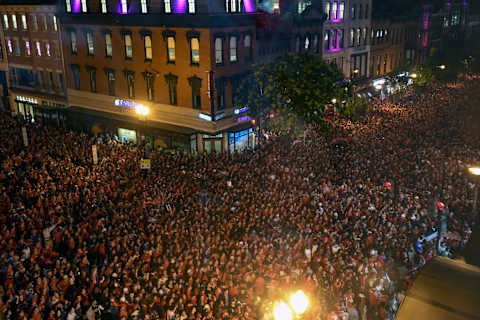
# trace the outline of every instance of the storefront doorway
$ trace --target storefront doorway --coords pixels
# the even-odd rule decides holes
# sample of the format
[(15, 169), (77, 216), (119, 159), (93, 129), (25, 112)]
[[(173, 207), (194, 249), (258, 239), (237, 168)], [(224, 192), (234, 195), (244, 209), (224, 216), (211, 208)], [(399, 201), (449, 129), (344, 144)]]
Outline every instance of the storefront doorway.
[(219, 134), (215, 136), (205, 135), (203, 135), (203, 147), (205, 152), (209, 154), (214, 152), (217, 153), (221, 153), (223, 152), (222, 143), (223, 134)]

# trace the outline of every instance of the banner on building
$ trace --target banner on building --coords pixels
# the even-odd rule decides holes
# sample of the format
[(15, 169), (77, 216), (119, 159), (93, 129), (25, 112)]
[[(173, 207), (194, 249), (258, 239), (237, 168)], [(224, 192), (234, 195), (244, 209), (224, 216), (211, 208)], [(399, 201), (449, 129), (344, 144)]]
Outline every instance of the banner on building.
[(22, 133), (24, 146), (28, 146), (28, 139), (26, 127), (22, 127)]
[(151, 160), (149, 159), (141, 159), (140, 162), (140, 168), (144, 170), (148, 170), (151, 169)]
[(96, 145), (92, 145), (92, 148), (93, 162), (95, 166), (98, 162), (98, 158), (97, 147)]

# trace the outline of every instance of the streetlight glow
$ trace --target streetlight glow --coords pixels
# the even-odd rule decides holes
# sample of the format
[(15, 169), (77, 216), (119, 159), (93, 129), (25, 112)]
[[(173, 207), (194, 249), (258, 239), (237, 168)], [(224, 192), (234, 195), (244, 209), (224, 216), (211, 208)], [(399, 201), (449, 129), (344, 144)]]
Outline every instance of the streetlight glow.
[(410, 76), (410, 77), (415, 79), (416, 77), (417, 79), (417, 74), (416, 73), (412, 73)]
[(468, 167), (469, 172), (473, 175), (478, 176), (480, 176), (480, 167), (470, 167), (469, 169)]
[(308, 299), (301, 289), (299, 290), (291, 296), (290, 300), (290, 304), (296, 314), (303, 314), (306, 310), (308, 306)]
[(293, 316), (292, 314), (292, 310), (289, 307), (285, 302), (281, 302), (277, 304), (276, 304), (273, 311), (274, 319), (277, 320), (292, 320)]
[(330, 101), (335, 104), (337, 101), (337, 100), (338, 99), (334, 98)]
[(149, 114), (150, 111), (149, 108), (141, 104), (137, 104), (135, 107), (135, 111), (137, 114), (145, 116)]
[(441, 65), (437, 67), (442, 70), (446, 69), (446, 66), (445, 65)]

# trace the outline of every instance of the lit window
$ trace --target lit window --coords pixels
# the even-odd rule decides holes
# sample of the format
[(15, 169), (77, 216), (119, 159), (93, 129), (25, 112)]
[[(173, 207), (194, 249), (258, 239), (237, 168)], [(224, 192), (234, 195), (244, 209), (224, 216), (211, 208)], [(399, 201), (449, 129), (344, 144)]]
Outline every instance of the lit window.
[(356, 42), (357, 46), (360, 46), (361, 44), (361, 30), (359, 27), (356, 32)]
[(108, 57), (112, 57), (112, 38), (110, 33), (106, 33), (105, 36), (105, 44), (106, 56)]
[(25, 49), (27, 56), (31, 56), (31, 52), (30, 41), (26, 40), (25, 43)]
[(42, 18), (42, 25), (43, 31), (47, 31), (48, 29), (47, 19), (45, 15), (40, 17)]
[(133, 55), (132, 40), (131, 35), (129, 34), (125, 34), (124, 36), (125, 54), (125, 58), (127, 59), (131, 59)]
[(191, 63), (194, 64), (199, 64), (200, 59), (199, 52), (199, 39), (197, 38), (192, 38), (190, 39), (191, 51)]
[(152, 39), (150, 35), (146, 35), (144, 38), (145, 54), (145, 60), (152, 60)]
[(72, 10), (71, 4), (70, 0), (66, 0), (66, 10), (67, 12), (71, 12)]
[(355, 31), (354, 29), (350, 29), (350, 46), (353, 47), (355, 43), (354, 44), (355, 40)]
[(226, 12), (230, 12), (230, 0), (225, 0), (225, 8)]
[(367, 29), (365, 26), (362, 30), (362, 39), (363, 45), (366, 45), (367, 43)]
[(8, 52), (11, 54), (13, 53), (13, 47), (12, 42), (9, 38), (7, 41)]
[(310, 37), (308, 36), (306, 36), (305, 41), (305, 51), (309, 51), (310, 47)]
[(28, 29), (27, 24), (26, 15), (22, 15), (21, 18), (22, 22), (22, 26), (24, 30), (27, 30)]
[(164, 0), (164, 9), (165, 13), (171, 13), (171, 4), (170, 0)]
[(236, 4), (236, 0), (231, 0), (231, 12), (235, 12), (237, 11)]
[(87, 47), (88, 51), (88, 55), (93, 56), (94, 54), (94, 41), (93, 34), (92, 32), (88, 32), (86, 33)]
[(77, 44), (77, 40), (76, 33), (73, 31), (71, 31), (70, 34), (71, 52), (73, 54), (77, 54), (78, 50)]
[(330, 4), (330, 2), (326, 2), (325, 7), (325, 14), (327, 15), (327, 19), (331, 19)]
[(229, 41), (230, 47), (230, 62), (236, 62), (238, 59), (237, 37), (236, 36), (232, 36), (231, 38), (230, 36), (230, 43)]
[(345, 2), (342, 1), (340, 4), (339, 15), (339, 19), (342, 19), (343, 21), (344, 17), (344, 12), (345, 6)]
[(147, 1), (148, 0), (141, 0), (141, 13), (146, 13), (148, 12)]
[(279, 1), (280, 0), (273, 0), (273, 10), (274, 12), (278, 12), (280, 8)]
[(12, 25), (13, 29), (17, 29), (17, 21), (16, 16), (14, 13), (12, 16)]
[(38, 26), (37, 17), (36, 15), (32, 15), (31, 18), (32, 23), (32, 27), (34, 31), (38, 31)]
[(167, 39), (168, 60), (168, 62), (175, 62), (175, 39), (173, 36), (169, 36)]
[(223, 42), (222, 38), (216, 38), (215, 41), (215, 58), (216, 64), (220, 64), (223, 63)]
[(123, 14), (126, 14), (128, 11), (128, 7), (127, 0), (121, 0), (121, 10)]
[(356, 4), (353, 4), (351, 8), (351, 18), (352, 20), (356, 19)]
[(334, 2), (333, 3), (332, 16), (332, 20), (336, 20), (337, 18), (337, 14), (338, 4), (336, 1)]
[(103, 13), (107, 13), (108, 9), (107, 11), (107, 0), (101, 0), (101, 12)]
[(194, 14), (195, 12), (195, 0), (188, 0), (188, 11), (190, 14)]
[(54, 31), (58, 31), (57, 21), (56, 16), (53, 16), (52, 19), (54, 30)]
[(36, 44), (37, 55), (40, 56), (42, 55), (41, 49), (41, 45), (40, 42), (37, 41)]
[(49, 56), (50, 57), (51, 55), (50, 44), (48, 43), (45, 44), (46, 49), (46, 53), (48, 57)]
[(9, 29), (9, 24), (8, 15), (4, 14), (3, 17), (4, 23), (4, 27), (5, 29)]
[(86, 0), (81, 0), (81, 4), (82, 12), (85, 13), (87, 12), (87, 4)]
[(20, 56), (21, 52), (20, 48), (19, 39), (15, 39), (15, 46), (14, 44), (15, 55)]
[(331, 47), (332, 49), (336, 49), (337, 47), (337, 31), (336, 29), (332, 29), (331, 32), (331, 43), (332, 41)]

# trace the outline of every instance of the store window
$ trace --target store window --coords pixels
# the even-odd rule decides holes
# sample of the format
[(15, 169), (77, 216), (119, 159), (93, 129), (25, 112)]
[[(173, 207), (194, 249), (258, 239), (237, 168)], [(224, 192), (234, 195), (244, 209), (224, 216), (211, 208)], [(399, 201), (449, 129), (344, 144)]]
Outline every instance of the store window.
[(230, 132), (229, 135), (229, 149), (231, 153), (244, 151), (246, 149), (253, 149), (255, 146), (255, 133), (254, 133), (252, 128), (250, 128), (245, 130), (237, 132)]

